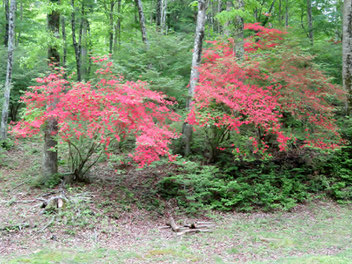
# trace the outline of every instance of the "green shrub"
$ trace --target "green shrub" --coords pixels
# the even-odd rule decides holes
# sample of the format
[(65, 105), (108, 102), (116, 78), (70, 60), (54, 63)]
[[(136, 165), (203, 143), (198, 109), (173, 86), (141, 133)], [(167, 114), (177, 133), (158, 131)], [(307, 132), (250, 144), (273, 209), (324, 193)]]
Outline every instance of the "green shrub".
[(348, 146), (349, 147), (344, 147), (330, 155), (328, 158), (320, 160), (320, 163), (318, 163), (317, 168), (321, 171), (319, 172), (325, 176), (326, 186), (326, 190), (329, 196), (339, 202), (342, 203), (348, 202), (352, 200), (352, 147)]
[(294, 207), (296, 204), (307, 200), (310, 196), (309, 188), (305, 181), (306, 177), (304, 174), (300, 174), (296, 171), (282, 170), (272, 164), (268, 169), (264, 166), (253, 169), (241, 171), (239, 169), (236, 174), (230, 175), (225, 173), (215, 166), (208, 165), (204, 166), (194, 162), (187, 161), (177, 161), (178, 169), (168, 177), (163, 178), (158, 184), (158, 192), (163, 198), (170, 199), (176, 199), (179, 206), (185, 209), (189, 213), (196, 213), (203, 210), (215, 209), (225, 211), (236, 209), (243, 211), (250, 211), (254, 209), (260, 209), (267, 211), (278, 209), (288, 210)]

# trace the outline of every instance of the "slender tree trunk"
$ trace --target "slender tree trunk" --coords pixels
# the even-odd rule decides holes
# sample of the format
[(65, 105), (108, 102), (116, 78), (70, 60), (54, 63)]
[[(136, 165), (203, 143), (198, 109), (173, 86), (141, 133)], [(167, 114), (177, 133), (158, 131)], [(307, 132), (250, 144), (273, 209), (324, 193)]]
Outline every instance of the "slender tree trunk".
[(63, 47), (63, 55), (62, 64), (65, 69), (67, 62), (67, 43), (66, 28), (66, 24), (65, 17), (63, 16), (61, 16), (61, 27), (62, 31)]
[(347, 114), (350, 115), (352, 114), (352, 0), (344, 0), (343, 27), (343, 86), (345, 90), (348, 94), (347, 95), (348, 100), (347, 101)]
[[(201, 59), (202, 52), (202, 48), (204, 36), (206, 15), (206, 4), (207, 6), (206, 0), (198, 0), (198, 6), (197, 23), (194, 44), (192, 59), (192, 67), (191, 72), (190, 83), (188, 93), (187, 103), (186, 107), (189, 112), (192, 107), (192, 99), (194, 95), (194, 91), (199, 79), (199, 72), (198, 67), (200, 63)], [(189, 155), (191, 150), (190, 147), (192, 136), (192, 132), (193, 128), (190, 124), (184, 123), (183, 128), (183, 139), (185, 148), (184, 153), (186, 156)]]
[[(225, 22), (224, 29), (224, 35), (228, 37), (230, 37), (231, 33), (230, 29), (231, 21), (229, 20)], [(226, 1), (226, 11), (228, 11), (228, 12), (232, 9), (232, 5), (233, 1)]]
[(109, 53), (111, 54), (113, 53), (113, 49), (114, 33), (113, 35), (114, 27), (114, 22), (113, 17), (115, 1), (114, 0), (110, 0), (109, 20), (110, 25), (109, 32)]
[(4, 44), (6, 48), (8, 44), (9, 32), (9, 0), (4, 0), (5, 14), (5, 27)]
[(114, 46), (114, 48), (115, 52), (116, 51), (118, 47), (119, 49), (121, 45), (121, 0), (118, 0), (117, 5), (117, 22), (115, 26)]
[[(54, 136), (58, 131), (58, 126), (56, 118), (51, 118), (47, 120), (44, 133), (44, 144), (43, 167), (43, 175), (45, 180), (49, 178), (58, 172), (58, 162), (57, 141)], [(56, 38), (60, 38), (60, 15), (57, 10), (53, 10), (48, 16), (48, 28), (51, 34)], [(54, 46), (49, 46), (48, 53), (49, 62), (52, 64), (60, 64), (60, 58), (59, 53), (57, 47), (53, 45)], [(57, 101), (55, 98), (51, 105), (46, 106), (48, 107), (55, 107)], [(50, 0), (50, 2), (54, 4), (58, 4), (60, 0)]]
[[(217, 10), (218, 8), (217, 12), (220, 13), (222, 10), (222, 0), (218, 0), (217, 5), (218, 3)], [(217, 22), (218, 27), (218, 31), (220, 34), (221, 30), (221, 23), (219, 22)]]
[(88, 46), (88, 31), (89, 23), (87, 19), (88, 18), (82, 18), (82, 25), (81, 44), (81, 70), (82, 78), (85, 79), (87, 75), (88, 56), (87, 48)]
[[(23, 19), (23, 2), (20, 2), (20, 11), (19, 9), (20, 15), (19, 13), (20, 17), (20, 22), (22, 25)], [(19, 30), (18, 29), (18, 34), (16, 40), (16, 44), (15, 46), (17, 47), (19, 43), (21, 38), (21, 33), (23, 33)], [(16, 5), (16, 9), (17, 11), (17, 7)]]
[(160, 29), (161, 24), (161, 20), (162, 12), (161, 13), (162, 7), (162, 0), (157, 0), (156, 15), (156, 21), (157, 31), (161, 30)]
[(118, 19), (117, 25), (118, 27), (118, 44), (120, 49), (121, 45), (121, 0), (118, 0), (118, 16), (119, 14)]
[(289, 25), (289, 7), (288, 0), (286, 0), (285, 5), (285, 26), (288, 27)]
[(282, 0), (279, 0), (279, 12), (278, 19), (280, 27), (282, 26)]
[[(273, 0), (273, 1), (269, 9), (269, 12), (268, 12), (270, 15), (273, 10), (276, 0)], [(266, 16), (264, 22), (263, 21), (262, 26), (265, 26), (269, 20), (269, 16)]]
[[(80, 44), (81, 43), (77, 42), (76, 35), (76, 29), (75, 8), (75, 4), (74, 0), (71, 0), (72, 12), (71, 18), (72, 36), (73, 43), (75, 54), (76, 62), (77, 76), (77, 80), (80, 81), (82, 80), (81, 71), (81, 49)], [(82, 5), (84, 5), (84, 2), (82, 2)]]
[(162, 0), (161, 18), (160, 21), (161, 25), (161, 29), (164, 34), (168, 33), (167, 32), (167, 26), (166, 22), (167, 8), (168, 0)]
[[(240, 16), (236, 16), (236, 25), (235, 30), (236, 30), (234, 35), (235, 39), (235, 52), (236, 56), (238, 59), (242, 59), (244, 55), (244, 21), (242, 17)], [(235, 9), (243, 10), (244, 8), (244, 4), (243, 0), (237, 0)]]
[(10, 5), (9, 12), (9, 16), (8, 25), (9, 23), (8, 32), (8, 54), (7, 67), (5, 84), (4, 91), (4, 101), (2, 110), (1, 129), (1, 140), (7, 140), (7, 127), (9, 112), (10, 94), (11, 88), (12, 74), (13, 60), (13, 56), (15, 45), (14, 47), (15, 23), (15, 18), (16, 0), (11, 0)]
[(312, 5), (311, 0), (307, 0), (307, 11), (308, 27), (308, 34), (310, 41), (312, 45), (314, 44), (313, 27), (312, 9)]
[(138, 8), (139, 18), (140, 25), (141, 29), (142, 36), (142, 40), (145, 44), (148, 48), (149, 47), (149, 43), (148, 42), (146, 29), (145, 22), (145, 18), (143, 10), (142, 1), (140, 0), (135, 0), (135, 2)]

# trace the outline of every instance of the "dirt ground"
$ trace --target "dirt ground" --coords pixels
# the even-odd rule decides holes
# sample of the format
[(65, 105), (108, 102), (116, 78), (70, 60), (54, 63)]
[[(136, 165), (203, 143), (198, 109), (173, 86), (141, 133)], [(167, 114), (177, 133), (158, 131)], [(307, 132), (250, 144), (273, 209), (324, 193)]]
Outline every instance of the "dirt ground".
[[(40, 155), (28, 141), (24, 146), (17, 146), (3, 157), (0, 172), (0, 263), (352, 263), (352, 211), (349, 205), (340, 206), (331, 202), (314, 201), (309, 204), (296, 207), (292, 212), (258, 213), (225, 213), (211, 212), (192, 220), (215, 222), (216, 226), (212, 232), (179, 236), (170, 230), (162, 228), (167, 221), (164, 211), (146, 207), (142, 200), (149, 199), (147, 185), (143, 186), (143, 177), (152, 181), (155, 175), (163, 173), (162, 168), (139, 171), (128, 170), (124, 176), (118, 179), (106, 163), (94, 170), (95, 180), (89, 184), (75, 184), (71, 186), (40, 189), (32, 186), (40, 170)], [(69, 199), (63, 208), (51, 213), (44, 212), (42, 207), (43, 201), (64, 194)], [(190, 220), (186, 215), (173, 215), (179, 224)], [(136, 196), (132, 190), (137, 190), (140, 195)]]

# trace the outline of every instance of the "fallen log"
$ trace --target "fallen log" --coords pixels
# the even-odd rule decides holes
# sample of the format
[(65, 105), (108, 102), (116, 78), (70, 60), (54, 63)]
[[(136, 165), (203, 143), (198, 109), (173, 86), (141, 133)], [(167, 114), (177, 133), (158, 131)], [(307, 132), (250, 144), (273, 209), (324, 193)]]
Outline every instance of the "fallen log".
[(215, 224), (210, 222), (193, 222), (186, 224), (182, 226), (178, 226), (175, 221), (173, 217), (170, 215), (168, 221), (166, 225), (159, 228), (162, 229), (170, 228), (173, 232), (177, 233), (177, 236), (181, 236), (185, 234), (193, 233), (208, 232), (212, 232), (211, 228), (215, 228)]

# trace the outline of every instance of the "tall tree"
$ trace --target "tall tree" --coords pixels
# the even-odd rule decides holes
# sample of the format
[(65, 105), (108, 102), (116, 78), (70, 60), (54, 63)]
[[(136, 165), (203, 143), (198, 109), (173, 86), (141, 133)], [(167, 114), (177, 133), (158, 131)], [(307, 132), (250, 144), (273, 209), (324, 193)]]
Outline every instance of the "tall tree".
[(344, 3), (343, 26), (343, 85), (344, 89), (348, 92), (347, 109), (347, 113), (351, 116), (352, 104), (352, 0), (345, 0)]
[(6, 141), (7, 135), (7, 130), (9, 111), (10, 94), (11, 88), (12, 74), (13, 60), (13, 56), (15, 45), (14, 41), (15, 31), (15, 18), (16, 0), (11, 0), (10, 4), (8, 26), (8, 53), (7, 66), (5, 86), (4, 93), (4, 101), (2, 110), (1, 129), (1, 139)]
[(142, 1), (140, 0), (135, 0), (135, 2), (138, 8), (139, 19), (141, 30), (142, 36), (142, 40), (148, 48), (149, 45), (147, 37), (147, 35), (145, 23), (145, 17), (144, 15)]
[(67, 59), (67, 41), (66, 28), (66, 24), (65, 17), (63, 16), (61, 16), (61, 28), (63, 43), (63, 51), (62, 66), (65, 67), (66, 67)]
[(307, 0), (307, 12), (308, 28), (308, 36), (312, 45), (313, 45), (314, 41), (313, 34), (313, 26), (312, 9), (312, 4), (311, 0)]
[[(198, 5), (197, 22), (192, 59), (192, 64), (190, 80), (187, 102), (186, 107), (189, 112), (192, 106), (192, 99), (194, 95), (194, 91), (199, 79), (199, 72), (198, 67), (200, 63), (201, 59), (203, 42), (204, 36), (206, 16), (206, 12), (207, 6), (206, 0), (198, 0)], [(192, 138), (192, 133), (193, 129), (191, 125), (187, 123), (184, 123), (183, 128), (183, 134), (184, 148), (185, 146), (184, 153), (186, 156), (190, 154), (190, 146)]]
[(110, 24), (109, 33), (109, 53), (112, 54), (113, 52), (114, 33), (114, 7), (116, 3), (116, 1), (114, 0), (110, 0), (109, 13), (109, 26)]
[[(230, 28), (231, 22), (231, 20), (227, 19), (226, 23), (225, 21), (224, 30), (224, 35), (228, 37), (230, 37), (231, 32)], [(233, 7), (233, 2), (231, 1), (226, 1), (226, 11), (229, 12), (230, 12), (230, 11)]]
[(168, 0), (162, 0), (161, 3), (162, 1), (161, 9), (161, 13), (160, 24), (162, 32), (165, 34), (167, 33), (167, 26), (166, 22), (167, 12), (167, 8)]
[(161, 20), (161, 14), (162, 4), (162, 0), (157, 0), (156, 11), (156, 22), (157, 30), (160, 30)]
[[(44, 179), (47, 179), (58, 172), (58, 165), (57, 140), (54, 138), (58, 131), (58, 126), (56, 118), (51, 118), (47, 120), (47, 121), (44, 133), (44, 144), (43, 167), (43, 175)], [(57, 5), (59, 4), (59, 0), (50, 0), (54, 7), (48, 15), (47, 18), (49, 31), (54, 38), (60, 38), (60, 14), (57, 9)], [(48, 56), (50, 64), (56, 65), (60, 63), (60, 57), (58, 49), (55, 44), (49, 44), (48, 52)], [(55, 107), (57, 101), (55, 98), (51, 104), (46, 107)]]
[(289, 25), (289, 7), (288, 0), (286, 0), (285, 5), (285, 26), (288, 27)]
[[(82, 80), (81, 59), (81, 44), (83, 28), (83, 20), (81, 17), (81, 21), (79, 31), (79, 38), (77, 42), (76, 31), (76, 18), (75, 13), (76, 15), (75, 5), (75, 1), (71, 0), (72, 11), (71, 18), (72, 38), (75, 54), (76, 62), (77, 76), (77, 80), (80, 81)], [(84, 16), (84, 12), (85, 6), (84, 1), (82, 1), (81, 12), (82, 10), (82, 17)]]
[[(273, 0), (268, 12), (268, 14), (271, 14), (273, 10), (276, 0)], [(262, 24), (262, 26), (265, 26), (269, 21), (269, 16), (270, 15), (266, 16)]]
[[(243, 17), (239, 16), (236, 16), (235, 36), (235, 52), (236, 56), (238, 59), (242, 59), (244, 54), (244, 22)], [(236, 8), (239, 10), (243, 10), (244, 8), (244, 4), (243, 0), (236, 0)]]
[(9, 31), (9, 0), (4, 0), (5, 18), (5, 30), (4, 41), (4, 45), (6, 46), (8, 45)]
[(114, 46), (114, 50), (118, 49), (116, 48), (119, 47), (120, 49), (121, 43), (121, 15), (122, 17), (121, 10), (121, 0), (118, 0), (117, 3), (117, 22), (115, 26), (115, 31)]

